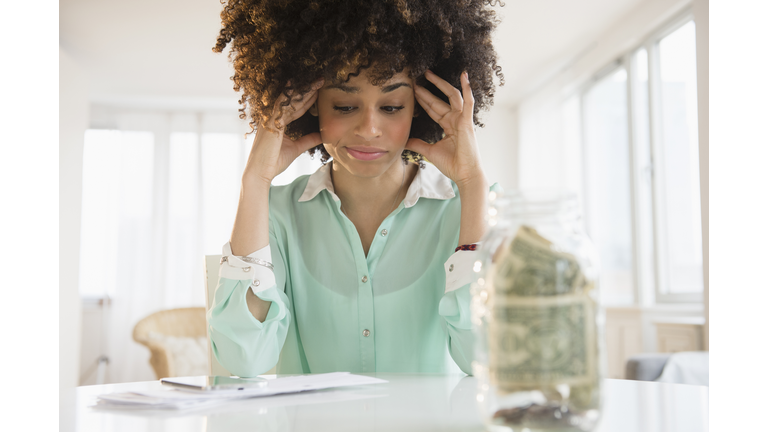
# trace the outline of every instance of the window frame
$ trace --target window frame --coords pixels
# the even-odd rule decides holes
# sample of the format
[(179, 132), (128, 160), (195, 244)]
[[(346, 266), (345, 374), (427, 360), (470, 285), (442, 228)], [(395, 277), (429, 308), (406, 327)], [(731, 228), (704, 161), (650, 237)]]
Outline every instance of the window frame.
[[(691, 6), (687, 7), (646, 36), (638, 43), (601, 68), (576, 90), (580, 100), (580, 117), (582, 165), (582, 190), (586, 208), (591, 194), (587, 186), (586, 170), (589, 154), (586, 143), (584, 105), (585, 95), (603, 79), (623, 67), (628, 75), (626, 80), (629, 156), (630, 196), (632, 220), (633, 282), (634, 305), (651, 306), (655, 304), (703, 304), (703, 291), (696, 293), (668, 293), (664, 288), (669, 286), (668, 254), (664, 246), (666, 227), (663, 181), (664, 177), (663, 162), (664, 153), (662, 133), (661, 88), (659, 45), (662, 40), (690, 22), (696, 24)], [(643, 157), (637, 141), (637, 107), (635, 103), (640, 91), (637, 80), (638, 71), (635, 56), (642, 48), (647, 52), (648, 81), (647, 108), (650, 167), (643, 166)], [(644, 184), (642, 176), (648, 169), (651, 177), (650, 192), (652, 207), (649, 211), (641, 202)], [(651, 226), (652, 233), (644, 232), (643, 226)], [(648, 262), (645, 256), (653, 256), (652, 262)], [(585, 211), (584, 217), (588, 220), (591, 216)], [(651, 214), (652, 220), (648, 220), (647, 212)]]

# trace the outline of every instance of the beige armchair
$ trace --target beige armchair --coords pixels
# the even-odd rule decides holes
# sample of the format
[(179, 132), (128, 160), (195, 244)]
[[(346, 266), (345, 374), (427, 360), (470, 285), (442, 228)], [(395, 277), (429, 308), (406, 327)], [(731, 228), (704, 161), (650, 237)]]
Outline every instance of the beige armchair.
[(134, 328), (133, 339), (137, 342), (147, 347), (151, 351), (150, 363), (158, 379), (177, 375), (177, 362), (167, 343), (162, 343), (173, 338), (207, 338), (206, 327), (206, 310), (203, 306), (177, 309), (163, 310), (152, 314), (139, 321)]

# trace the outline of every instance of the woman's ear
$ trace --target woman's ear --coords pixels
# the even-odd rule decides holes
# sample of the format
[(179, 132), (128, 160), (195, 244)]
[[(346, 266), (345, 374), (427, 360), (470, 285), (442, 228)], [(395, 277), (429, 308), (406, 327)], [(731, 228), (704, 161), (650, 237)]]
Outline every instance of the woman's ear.
[(309, 113), (313, 116), (317, 117), (318, 115), (317, 103), (315, 102), (308, 110)]

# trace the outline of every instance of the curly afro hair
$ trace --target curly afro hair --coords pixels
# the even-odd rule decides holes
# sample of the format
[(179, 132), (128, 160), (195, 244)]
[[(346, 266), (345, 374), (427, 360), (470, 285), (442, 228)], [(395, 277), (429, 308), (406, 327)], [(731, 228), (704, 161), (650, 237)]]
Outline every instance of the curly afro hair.
[[(250, 108), (250, 125), (252, 130), (269, 121), (275, 103), (281, 93), (288, 97), (291, 92), (302, 95), (310, 91), (312, 83), (322, 77), (328, 82), (345, 82), (365, 68), (373, 85), (380, 85), (405, 70), (416, 82), (447, 102), (449, 98), (423, 77), (427, 68), (460, 89), (460, 73), (467, 70), (475, 101), (473, 117), (475, 125), (482, 126), (477, 113), (493, 104), (495, 75), (503, 86), (504, 79), (492, 45), (491, 34), (498, 22), (493, 7), (497, 0), (228, 0), (221, 13), (222, 27), (213, 51), (221, 52), (231, 43), (230, 59), (234, 67), (234, 90), (242, 92), (240, 118), (246, 119), (246, 108)], [(443, 129), (425, 113), (413, 118), (410, 135), (433, 144), (443, 137)], [(285, 134), (294, 139), (319, 130), (318, 118), (306, 113), (302, 117), (286, 125)], [(322, 144), (308, 151), (313, 154), (320, 153), (323, 164), (330, 158)], [(402, 157), (423, 163), (421, 156), (406, 150)]]

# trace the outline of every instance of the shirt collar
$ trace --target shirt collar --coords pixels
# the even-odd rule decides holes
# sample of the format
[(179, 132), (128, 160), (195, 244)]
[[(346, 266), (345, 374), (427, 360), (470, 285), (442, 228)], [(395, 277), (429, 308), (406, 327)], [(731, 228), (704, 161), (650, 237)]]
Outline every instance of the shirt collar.
[[(440, 199), (444, 200), (456, 197), (450, 180), (445, 176), (433, 165), (429, 163), (425, 163), (425, 169), (419, 169), (408, 190), (405, 198), (403, 201), (404, 207), (408, 208), (414, 206), (419, 198)], [(310, 201), (323, 190), (328, 190), (335, 202), (339, 200), (338, 196), (335, 193), (331, 179), (331, 163), (322, 166), (314, 173), (309, 178), (303, 193), (297, 202), (303, 202)]]
[(306, 185), (303, 193), (297, 202), (304, 202), (312, 199), (324, 189), (328, 190), (335, 201), (340, 200), (335, 193), (330, 174), (331, 164), (327, 163), (322, 166), (312, 174), (310, 176)]

